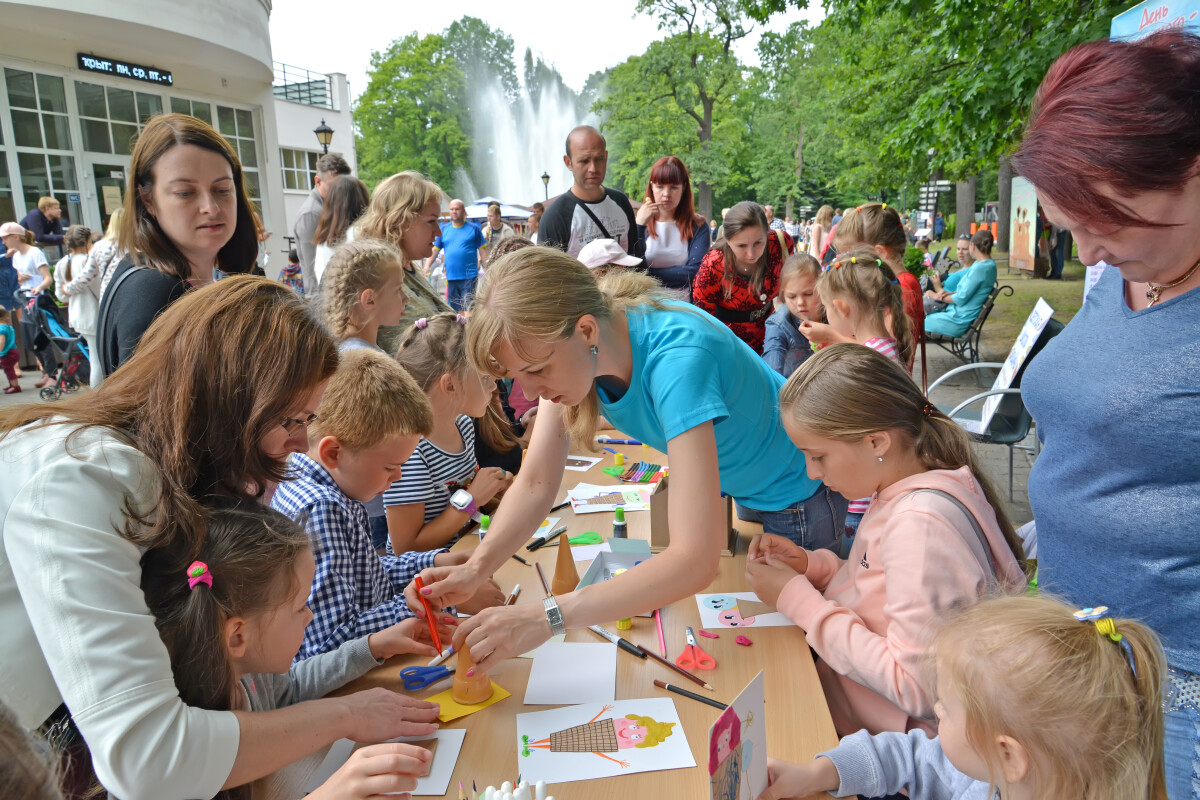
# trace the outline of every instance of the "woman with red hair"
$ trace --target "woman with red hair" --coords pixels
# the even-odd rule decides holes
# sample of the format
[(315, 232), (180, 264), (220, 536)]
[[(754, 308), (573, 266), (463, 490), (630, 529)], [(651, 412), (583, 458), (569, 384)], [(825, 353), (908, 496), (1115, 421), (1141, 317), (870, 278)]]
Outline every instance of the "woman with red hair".
[(1037, 93), (1024, 140), (1013, 163), (1033, 184), (1050, 223), (1071, 230), (1085, 265), (1106, 265), (1076, 317), (1029, 365), (1021, 388), (1045, 445), (1029, 479), (1029, 497), (1037, 522), (1040, 585), (1082, 606), (1102, 600), (1115, 616), (1142, 619), (1161, 635), (1168, 660), (1165, 765), (1170, 799), (1191, 798), (1200, 780), (1200, 552), (1194, 533), (1200, 526), (1200, 344), (1196, 333), (1200, 315), (1200, 36), (1170, 30), (1137, 41), (1100, 41), (1074, 47), (1052, 65)]
[(635, 219), (639, 234), (646, 242), (645, 260), (651, 274), (665, 287), (690, 291), (693, 279), (711, 243), (711, 231), (704, 217), (696, 214), (688, 170), (680, 159), (674, 155), (661, 158), (652, 166), (644, 199)]

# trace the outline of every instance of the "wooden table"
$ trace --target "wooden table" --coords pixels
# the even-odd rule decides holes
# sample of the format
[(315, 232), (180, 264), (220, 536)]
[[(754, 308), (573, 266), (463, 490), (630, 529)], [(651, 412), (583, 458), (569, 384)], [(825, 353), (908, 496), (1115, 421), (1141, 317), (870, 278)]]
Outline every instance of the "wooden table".
[[(697, 673), (716, 689), (712, 694), (650, 659), (643, 660), (618, 650), (616, 700), (664, 696), (673, 699), (698, 767), (552, 785), (549, 791), (559, 800), (631, 800), (635, 798), (708, 798), (708, 730), (720, 714), (718, 709), (654, 687), (652, 681), (657, 678), (729, 704), (760, 670), (764, 670), (768, 755), (790, 761), (805, 761), (838, 742), (803, 631), (791, 626), (745, 629), (753, 644), (748, 647), (735, 644), (736, 631), (720, 630), (720, 639), (700, 639), (702, 647), (718, 661), (717, 669)], [(473, 780), (479, 788), (515, 780), (522, 767), (518, 764), (516, 714), (549, 709), (553, 706), (524, 706), (523, 700), (532, 660), (514, 657), (491, 671), (491, 678), (513, 695), (481, 711), (444, 725), (468, 730), (446, 797), (456, 797), (459, 780), (469, 789)], [(695, 598), (690, 595), (664, 609), (662, 616), (669, 659), (673, 661), (683, 649), (685, 626), (701, 627)], [(746, 543), (762, 526), (734, 519), (742, 538), (738, 554), (722, 558), (718, 575), (707, 591), (748, 591), (744, 578)], [(494, 577), (506, 593), (518, 582), (523, 588), (517, 604), (540, 603), (544, 594), (535, 570), (509, 558)], [(377, 686), (400, 690), (399, 669), (428, 662), (429, 658), (398, 657), (338, 691), (338, 695)], [(576, 515), (568, 507), (551, 515), (561, 517), (569, 537), (592, 530), (611, 537), (612, 513)], [(559, 500), (577, 483), (620, 484), (601, 470), (613, 464), (612, 455), (601, 451), (605, 458), (588, 472), (565, 471)], [(661, 655), (654, 618), (635, 617), (624, 638)], [(540, 562), (548, 580), (552, 582), (558, 548), (550, 544), (530, 554), (522, 548), (517, 552), (532, 563)], [(614, 446), (630, 463), (640, 460), (666, 464), (666, 456), (645, 446)], [(627, 513), (629, 538), (650, 539), (650, 511)], [(567, 642), (602, 642), (591, 630), (569, 630)], [(413, 695), (425, 699), (450, 687), (449, 680)], [(454, 549), (474, 549), (479, 537), (468, 534)], [(616, 633), (615, 622), (603, 626)], [(581, 576), (587, 564), (577, 564)]]

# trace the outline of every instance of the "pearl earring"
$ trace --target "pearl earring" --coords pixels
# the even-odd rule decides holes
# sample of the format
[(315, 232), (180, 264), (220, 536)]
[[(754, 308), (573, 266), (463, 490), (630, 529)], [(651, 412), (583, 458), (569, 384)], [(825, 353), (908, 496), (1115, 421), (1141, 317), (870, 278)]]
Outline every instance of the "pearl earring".
[(590, 351), (593, 356), (598, 355), (598, 348), (595, 344), (590, 347)]
[(884, 459), (881, 455), (879, 458), (878, 456), (878, 460), (881, 464), (884, 460)]

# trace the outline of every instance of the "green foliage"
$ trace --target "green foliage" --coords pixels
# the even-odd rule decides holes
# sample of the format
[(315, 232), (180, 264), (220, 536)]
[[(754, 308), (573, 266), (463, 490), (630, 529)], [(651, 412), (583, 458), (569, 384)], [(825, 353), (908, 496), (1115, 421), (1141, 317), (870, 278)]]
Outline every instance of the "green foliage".
[(926, 272), (923, 261), (924, 257), (924, 253), (918, 248), (910, 245), (906, 249), (903, 258), (903, 263), (905, 270), (919, 278), (923, 276)]
[(360, 176), (371, 185), (388, 176), (407, 169), (419, 170), (443, 186), (452, 186), (454, 166), (467, 163), (470, 146), (470, 126), (464, 74), (447, 46), (444, 37), (434, 34), (421, 37), (414, 33), (395, 41), (383, 52), (372, 52), (369, 85), (356, 102), (353, 114), (359, 137), (357, 143)]
[(512, 38), (502, 31), (492, 29), (480, 19), (468, 16), (454, 22), (443, 33), (447, 54), (457, 64), (472, 86), (479, 86), (493, 80), (497, 82), (510, 102), (516, 100), (520, 93), (514, 61), (514, 47)]

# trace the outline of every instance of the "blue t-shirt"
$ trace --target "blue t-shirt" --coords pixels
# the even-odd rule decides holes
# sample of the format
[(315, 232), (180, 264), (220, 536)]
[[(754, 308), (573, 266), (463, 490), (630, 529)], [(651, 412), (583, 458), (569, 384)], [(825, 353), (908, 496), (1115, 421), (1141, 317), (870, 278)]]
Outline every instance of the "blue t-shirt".
[(469, 221), (457, 229), (451, 222), (441, 226), (441, 234), (435, 241), (435, 246), (443, 250), (445, 258), (445, 275), (447, 280), (468, 280), (476, 277), (478, 273), (478, 249), (484, 245), (485, 241), (480, 227)]
[(975, 262), (969, 269), (963, 271), (963, 275), (958, 281), (953, 292), (955, 300), (945, 311), (928, 315), (925, 319), (925, 328), (927, 332), (951, 336), (959, 336), (966, 332), (979, 313), (996, 281), (997, 275), (997, 264), (990, 258)]
[(14, 329), (12, 325), (8, 324), (0, 324), (0, 336), (4, 336), (4, 344), (0, 348), (0, 357), (7, 355), (14, 347), (16, 342)]
[(1027, 490), (1037, 523), (1039, 584), (1079, 607), (1107, 605), (1116, 617), (1138, 618), (1159, 633), (1171, 666), (1200, 673), (1200, 548), (1195, 535), (1200, 523), (1200, 343), (1195, 333), (1200, 319), (1200, 289), (1135, 312), (1128, 307), (1119, 270), (1106, 269), (1076, 316), (1029, 364), (1020, 387), (1044, 445), (1032, 469)]
[(707, 421), (713, 421), (722, 491), (752, 509), (776, 512), (813, 496), (822, 484), (807, 477), (804, 455), (787, 438), (780, 415), (777, 397), (785, 381), (727, 327), (713, 317), (685, 303), (668, 301), (666, 311), (647, 307), (630, 309), (628, 320), (633, 366), (629, 390), (617, 401), (598, 387), (603, 414), (617, 429), (665, 453), (669, 440)]

